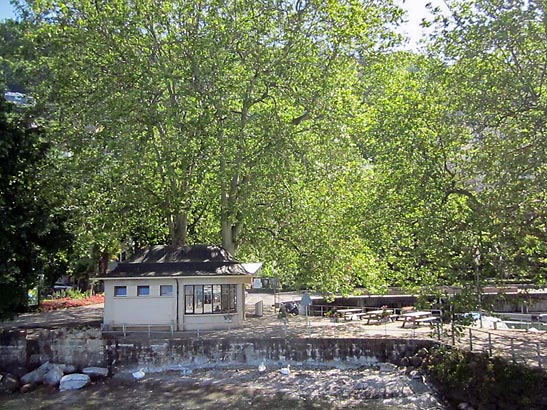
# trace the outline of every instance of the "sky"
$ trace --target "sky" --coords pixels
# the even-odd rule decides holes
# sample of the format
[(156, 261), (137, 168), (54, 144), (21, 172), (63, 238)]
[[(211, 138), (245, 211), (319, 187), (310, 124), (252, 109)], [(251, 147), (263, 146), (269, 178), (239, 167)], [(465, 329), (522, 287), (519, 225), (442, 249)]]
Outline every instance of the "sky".
[(14, 14), (12, 5), (11, 5), (9, 0), (0, 0), (0, 20), (3, 20), (9, 18), (15, 18)]
[[(426, 8), (426, 3), (431, 3), (433, 7), (440, 6), (444, 11), (446, 7), (443, 0), (395, 0), (397, 4), (406, 9), (408, 14), (407, 18), (408, 22), (401, 27), (401, 32), (408, 35), (410, 38), (410, 47), (415, 48), (423, 33), (423, 29), (419, 25), (422, 19), (429, 16), (429, 12)], [(0, 20), (2, 20), (15, 17), (13, 8), (9, 0), (0, 0)]]

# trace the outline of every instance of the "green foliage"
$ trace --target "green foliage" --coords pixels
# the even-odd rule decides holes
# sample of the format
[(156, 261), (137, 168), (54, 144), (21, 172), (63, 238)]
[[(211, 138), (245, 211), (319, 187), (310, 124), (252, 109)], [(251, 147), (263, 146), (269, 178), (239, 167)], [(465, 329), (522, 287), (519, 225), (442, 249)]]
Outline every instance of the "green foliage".
[(545, 260), (547, 253), (545, 246), (546, 220), (542, 203), (545, 197), (546, 176), (544, 164), (547, 159), (544, 148), (545, 130), (544, 66), (547, 62), (547, 35), (545, 2), (541, 1), (521, 2), (499, 0), (452, 2), (453, 24), (448, 25), (439, 33), (435, 50), (437, 55), (449, 62), (447, 69), (448, 95), (459, 115), (458, 122), (469, 129), (473, 137), (467, 148), (465, 159), (459, 167), (459, 172), (466, 178), (475, 198), (476, 233), (481, 256), (481, 270), (504, 279), (529, 280), (539, 283), (545, 282)]
[(46, 178), (47, 174), (49, 145), (42, 130), (35, 128), (28, 128), (13, 115), (9, 116), (9, 107), (0, 99), (0, 247), (2, 251), (0, 261), (0, 317), (9, 317), (26, 306), (27, 290), (35, 286), (40, 274), (52, 278), (59, 274), (57, 270), (63, 261), (70, 239), (65, 227), (66, 215), (58, 206), (57, 199)]
[[(68, 6), (61, 2), (39, 1), (28, 2), (29, 29), (26, 37), (44, 53), (39, 65), (56, 79), (35, 89), (36, 98), (49, 104), (48, 118), (59, 143), (70, 155), (63, 159), (59, 177), (70, 190), (69, 201), (80, 253), (98, 248), (100, 254), (125, 242), (150, 243), (220, 242), (230, 251), (269, 260), (274, 254), (291, 283), (317, 283), (317, 288), (350, 291), (354, 280), (368, 282), (370, 276), (384, 287), (378, 275), (381, 265), (356, 233), (344, 228), (353, 221), (351, 212), (362, 195), (362, 160), (350, 138), (358, 131), (359, 95), (355, 92), (361, 70), (355, 56), (365, 59), (393, 41), (393, 36), (384, 23), (400, 19), (400, 10), (387, 1), (313, 3), (237, 1), (222, 2), (144, 1), (129, 7), (126, 0), (102, 2), (78, 0)], [(339, 267), (349, 265), (359, 272), (338, 277)]]
[(452, 15), (444, 17), (437, 9), (436, 31), (429, 56), (390, 50), (397, 38), (388, 27), (401, 19), (401, 12), (391, 1), (265, 2), (243, 0), (191, 2), (181, 1), (76, 0), (71, 2), (35, 0), (22, 3), (23, 22), (2, 25), (2, 67), (6, 78), (18, 77), (39, 101), (33, 112), (35, 122), (46, 125), (54, 159), (44, 173), (67, 193), (63, 198), (48, 186), (46, 190), (71, 211), (67, 226), (74, 236), (74, 270), (82, 274), (103, 269), (110, 255), (124, 249), (156, 243), (219, 243), (242, 258), (266, 261), (265, 272), (297, 287), (347, 294), (359, 286), (375, 294), (395, 285), (431, 295), (444, 285), (466, 288), (452, 309), (465, 311), (484, 303), (479, 295), (485, 280), (545, 282), (547, 262), (547, 223), (544, 209), (547, 181), (545, 142), (545, 72), (547, 49), (545, 6), (543, 1), (481, 0), (448, 2)]
[(441, 347), (437, 349), (432, 349), (422, 364), (422, 368), (436, 385), (447, 399), (456, 405), (462, 402), (470, 403), (474, 408), (508, 410), (518, 409), (537, 410), (545, 408), (547, 404), (546, 398), (547, 376), (541, 369), (536, 369), (521, 365), (512, 364), (500, 358), (490, 358), (484, 354), (475, 354), (460, 350)]
[(55, 291), (53, 294), (53, 299), (62, 299), (66, 298), (75, 299), (84, 299), (88, 298), (92, 296), (92, 292), (91, 290), (87, 291), (83, 291), (79, 289), (61, 289), (63, 290)]

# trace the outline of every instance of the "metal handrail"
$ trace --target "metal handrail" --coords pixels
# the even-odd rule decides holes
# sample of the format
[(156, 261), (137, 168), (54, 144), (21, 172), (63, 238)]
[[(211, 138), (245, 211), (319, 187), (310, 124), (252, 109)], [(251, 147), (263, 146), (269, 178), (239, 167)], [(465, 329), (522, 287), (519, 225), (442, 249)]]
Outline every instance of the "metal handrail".
[[(510, 356), (513, 363), (517, 363), (517, 359), (523, 359), (524, 362), (531, 361), (535, 364), (537, 363), (538, 367), (543, 368), (543, 358), (541, 344), (540, 342), (533, 342), (524, 338), (520, 338), (517, 336), (510, 336), (491, 332), (487, 330), (468, 328), (468, 337), (469, 335), (468, 346), (470, 351), (479, 351), (478, 346), (483, 346), (486, 341), (486, 349), (481, 349), (486, 352), (490, 357), (494, 356), (494, 349), (500, 351), (499, 346), (509, 347), (510, 351)], [(482, 340), (478, 335), (474, 337), (474, 333), (486, 334), (486, 338)], [(517, 355), (517, 347), (524, 347), (524, 351)]]

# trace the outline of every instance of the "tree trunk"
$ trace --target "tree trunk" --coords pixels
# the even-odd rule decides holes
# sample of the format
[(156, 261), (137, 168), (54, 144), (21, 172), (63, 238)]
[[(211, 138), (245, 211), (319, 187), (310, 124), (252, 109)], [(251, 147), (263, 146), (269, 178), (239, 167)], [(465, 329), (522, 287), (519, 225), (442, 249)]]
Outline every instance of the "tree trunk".
[(183, 246), (187, 244), (187, 231), (188, 219), (186, 213), (180, 213), (182, 214), (172, 215), (168, 216), (168, 221), (170, 237), (172, 246)]
[(99, 272), (100, 276), (104, 276), (107, 272), (108, 266), (110, 259), (110, 253), (106, 250), (104, 250), (101, 254), (99, 261)]
[(234, 255), (237, 247), (234, 241), (232, 234), (232, 227), (229, 221), (223, 220), (221, 221), (222, 237), (222, 247), (232, 255)]

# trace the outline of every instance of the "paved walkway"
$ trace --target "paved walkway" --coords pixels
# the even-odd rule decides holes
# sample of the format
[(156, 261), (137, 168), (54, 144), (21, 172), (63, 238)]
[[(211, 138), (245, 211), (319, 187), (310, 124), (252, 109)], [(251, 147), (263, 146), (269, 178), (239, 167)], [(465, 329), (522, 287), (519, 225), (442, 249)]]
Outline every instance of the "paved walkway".
[(95, 326), (100, 327), (103, 319), (103, 304), (92, 305), (45, 312), (35, 313), (27, 313), (21, 314), (12, 320), (8, 320), (0, 322), (0, 328), (8, 329), (13, 328), (27, 329), (38, 328), (51, 328), (82, 326)]

